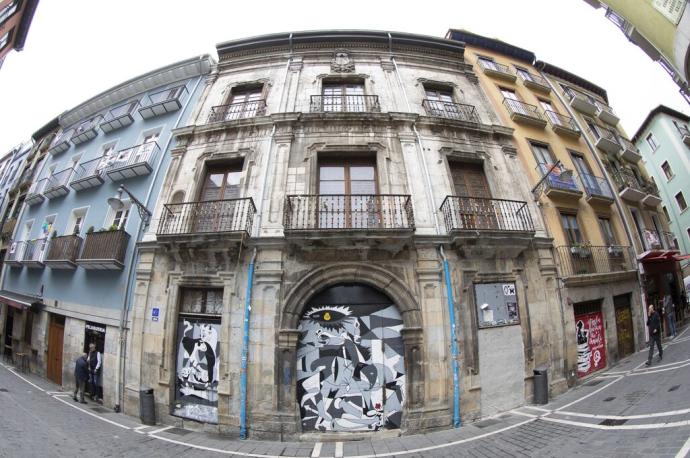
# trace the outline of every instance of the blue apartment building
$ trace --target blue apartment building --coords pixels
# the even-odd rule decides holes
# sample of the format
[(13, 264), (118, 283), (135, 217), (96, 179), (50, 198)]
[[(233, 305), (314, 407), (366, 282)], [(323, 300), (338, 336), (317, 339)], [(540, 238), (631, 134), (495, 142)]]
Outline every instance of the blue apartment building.
[(72, 384), (73, 361), (93, 342), (103, 354), (104, 401), (116, 406), (121, 376), (119, 361), (125, 350), (126, 334), (137, 254), (137, 244), (142, 238), (167, 170), (173, 145), (171, 131), (186, 124), (194, 112), (197, 100), (205, 85), (205, 78), (214, 63), (210, 56), (202, 55), (158, 69), (122, 83), (61, 114), (58, 118), (60, 128), (47, 146), (47, 154), (34, 175), (5, 256), (0, 295), (1, 310), (0, 321), (6, 354), (58, 384)]

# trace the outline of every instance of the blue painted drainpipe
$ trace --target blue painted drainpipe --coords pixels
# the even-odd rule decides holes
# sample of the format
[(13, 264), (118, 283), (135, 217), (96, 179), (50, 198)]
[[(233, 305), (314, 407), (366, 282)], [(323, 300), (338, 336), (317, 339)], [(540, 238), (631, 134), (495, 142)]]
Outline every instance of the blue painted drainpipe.
[(456, 429), (461, 426), (460, 413), (460, 394), (459, 377), (458, 348), (456, 336), (456, 323), (454, 309), (454, 301), (448, 262), (442, 246), (440, 246), (439, 250), (443, 261), (444, 275), (446, 285), (448, 306), (450, 323), (450, 333), (452, 361), (453, 379), (453, 425)]
[(240, 439), (247, 439), (247, 377), (248, 357), (251, 303), (252, 288), (254, 271), (254, 265), (257, 251), (255, 247), (249, 266), (247, 281), (243, 327), (243, 337), (241, 353), (240, 395)]

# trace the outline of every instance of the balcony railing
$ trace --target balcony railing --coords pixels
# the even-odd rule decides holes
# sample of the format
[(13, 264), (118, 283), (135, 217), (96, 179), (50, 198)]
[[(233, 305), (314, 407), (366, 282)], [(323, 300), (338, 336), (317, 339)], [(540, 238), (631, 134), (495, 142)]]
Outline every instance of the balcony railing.
[(582, 173), (580, 177), (588, 201), (602, 202), (609, 204), (615, 201), (615, 196), (608, 182), (603, 178), (595, 176), (590, 174)]
[(147, 119), (178, 110), (182, 107), (182, 102), (188, 93), (185, 85), (181, 85), (176, 87), (165, 89), (149, 95), (149, 99), (148, 104), (139, 108), (139, 112), (143, 119)]
[(447, 232), (468, 230), (473, 231), (483, 231), (534, 232), (534, 226), (526, 202), (509, 200), (456, 196), (447, 196), (442, 203), (441, 207)]
[(44, 264), (54, 269), (72, 269), (76, 268), (76, 262), (82, 242), (82, 238), (77, 235), (68, 235), (64, 236), (55, 237), (50, 241), (48, 250), (44, 260)]
[(116, 231), (104, 231), (87, 233), (84, 241), (82, 253), (76, 261), (77, 264), (85, 269), (94, 270), (121, 270), (124, 266), (124, 259), (130, 235), (121, 229)]
[(546, 79), (540, 75), (534, 74), (523, 70), (517, 72), (522, 81), (524, 85), (533, 89), (545, 92), (550, 92), (550, 86)]
[(49, 177), (44, 190), (43, 194), (47, 199), (51, 199), (63, 196), (68, 194), (69, 190), (67, 186), (74, 171), (73, 167), (57, 172)]
[(576, 245), (574, 246), (562, 246), (556, 247), (560, 263), (561, 275), (567, 277), (581, 275), (610, 273), (635, 270), (635, 258), (630, 246), (600, 246)]
[(252, 101), (216, 106), (212, 107), (211, 112), (209, 116), (208, 123), (228, 121), (266, 115), (266, 104), (265, 100), (256, 100)]
[(153, 170), (153, 166), (159, 153), (159, 145), (155, 142), (147, 142), (133, 147), (122, 150), (115, 155), (106, 159), (106, 174), (114, 181), (118, 181), (138, 176), (148, 175)]
[(553, 131), (558, 134), (571, 136), (574, 137), (580, 137), (581, 132), (574, 119), (570, 117), (547, 109), (544, 113)]
[(507, 109), (512, 120), (516, 122), (521, 122), (538, 126), (543, 127), (546, 125), (546, 121), (536, 106), (512, 99), (504, 98), (503, 103)]
[(543, 180), (541, 184), (544, 188), (546, 195), (555, 195), (560, 196), (568, 194), (579, 199), (582, 193), (573, 175), (572, 171), (568, 170), (561, 166), (554, 167), (554, 164), (547, 164), (543, 163), (536, 166), (538, 171)]
[(33, 183), (32, 184), (28, 191), (25, 199), (25, 203), (30, 206), (44, 201), (45, 197), (43, 196), (43, 192), (48, 181), (47, 177)]
[(74, 173), (69, 184), (75, 191), (79, 191), (101, 185), (104, 181), (104, 173), (107, 163), (107, 157), (98, 157), (98, 158), (83, 162), (75, 167)]
[(674, 234), (670, 232), (645, 229), (642, 234), (644, 238), (643, 242), (645, 250), (675, 250), (674, 238)]
[(615, 155), (622, 151), (622, 146), (617, 135), (609, 129), (600, 126), (596, 126), (592, 128), (587, 129), (595, 139), (596, 146), (605, 152)]
[(618, 124), (619, 118), (614, 112), (612, 108), (605, 104), (604, 103), (596, 102), (597, 112), (597, 117), (602, 121), (614, 126)]
[(643, 190), (647, 195), (642, 199), (643, 204), (653, 207), (655, 207), (661, 204), (662, 200), (660, 197), (658, 189), (655, 183), (651, 181), (647, 181), (643, 186)]
[(134, 100), (114, 108), (107, 113), (100, 125), (100, 129), (105, 133), (107, 133), (129, 125), (134, 122), (133, 116), (136, 110), (139, 106), (139, 100)]
[(591, 115), (595, 115), (597, 111), (596, 101), (591, 97), (573, 89), (569, 87), (564, 86), (563, 89), (564, 93), (569, 101), (571, 107), (576, 109), (581, 112)]
[(10, 242), (8, 249), (5, 254), (4, 263), (11, 266), (20, 266), (23, 259), (26, 248), (27, 242), (25, 241), (15, 241)]
[(445, 118), (471, 122), (479, 122), (475, 107), (471, 105), (425, 99), (422, 103), (424, 110), (431, 116), (435, 116)]
[(677, 130), (678, 130), (682, 140), (686, 145), (690, 146), (690, 131), (686, 125), (678, 124), (676, 124)]
[(310, 99), (310, 112), (381, 112), (379, 100), (378, 95), (330, 95), (326, 96), (322, 95), (312, 95)]
[(639, 161), (642, 157), (637, 148), (634, 144), (625, 138), (621, 136), (617, 136), (619, 142), (622, 147), (622, 151), (620, 152), (620, 156), (625, 159), (631, 162), (635, 163)]
[(481, 58), (477, 60), (479, 65), (485, 74), (504, 79), (512, 81), (516, 81), (517, 77), (510, 69), (507, 65), (501, 64), (489, 59), (481, 59)]
[(55, 137), (50, 146), (48, 151), (51, 155), (55, 155), (63, 152), (70, 148), (70, 140), (73, 133), (75, 129), (70, 129), (63, 131)]
[(94, 138), (98, 135), (97, 128), (100, 124), (103, 119), (103, 115), (98, 115), (94, 117), (83, 122), (75, 128), (73, 133), (71, 137), (71, 142), (75, 145), (83, 143)]
[(628, 168), (624, 168), (616, 170), (611, 170), (611, 175), (615, 184), (618, 188), (619, 196), (627, 200), (638, 202), (642, 200), (646, 195), (643, 184), (642, 186), (636, 177)]
[(250, 234), (256, 209), (251, 198), (233, 199), (183, 203), (175, 204), (165, 204), (157, 235), (162, 236), (219, 233), (229, 233), (233, 232)]
[(22, 264), (23, 264), (29, 267), (43, 267), (43, 260), (45, 255), (48, 242), (44, 237), (40, 239), (37, 239), (26, 241), (26, 246), (23, 253)]
[(415, 227), (414, 217), (410, 195), (392, 195), (388, 194), (364, 195), (325, 195), (288, 195), (284, 216), (284, 227), (286, 231), (302, 231), (306, 230), (329, 231), (339, 230), (344, 231), (352, 230), (361, 231), (413, 231)]

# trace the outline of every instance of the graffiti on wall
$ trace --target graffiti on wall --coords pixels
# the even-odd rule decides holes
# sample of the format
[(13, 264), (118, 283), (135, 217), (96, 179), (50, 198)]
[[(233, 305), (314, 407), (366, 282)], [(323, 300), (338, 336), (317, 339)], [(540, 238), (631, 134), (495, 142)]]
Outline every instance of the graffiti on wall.
[(606, 365), (606, 356), (604, 330), (603, 318), (601, 312), (594, 312), (575, 316), (576, 328), (577, 350), (577, 373), (579, 377), (583, 377), (595, 371), (603, 369)]
[(301, 334), (297, 352), (297, 395), (301, 411), (303, 430), (332, 431), (366, 431), (400, 427), (405, 393), (404, 349), (401, 334), (403, 323), (400, 313), (395, 306), (367, 305), (349, 305), (345, 306), (322, 306), (312, 307), (303, 315), (298, 328)]
[(176, 401), (173, 414), (203, 422), (217, 423), (217, 403), (218, 397), (217, 390), (219, 375), (219, 344), (220, 324), (214, 321), (194, 319), (186, 317), (180, 319), (178, 326), (178, 342), (176, 384)]

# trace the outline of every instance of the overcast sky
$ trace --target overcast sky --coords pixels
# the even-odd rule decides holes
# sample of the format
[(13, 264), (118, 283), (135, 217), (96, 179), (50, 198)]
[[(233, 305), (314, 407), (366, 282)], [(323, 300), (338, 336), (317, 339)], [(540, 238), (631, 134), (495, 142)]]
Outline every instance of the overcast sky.
[(320, 1), (229, 1), (127, 0), (109, 1), (83, 0), (44, 0), (39, 3), (23, 52), (11, 52), (0, 71), (0, 155), (24, 140), (58, 114), (123, 81), (154, 69), (198, 54), (210, 53), (216, 58), (215, 43), (266, 33), (322, 29), (367, 29), (401, 31), (443, 37), (449, 28), (462, 28), (483, 35), (496, 38), (533, 51), (538, 58), (573, 72), (606, 89), (611, 103), (629, 135), (633, 135), (648, 112), (661, 103), (686, 113), (690, 112), (670, 77), (635, 46), (605, 17), (602, 9), (596, 10), (581, 0), (374, 1), (350, 0), (342, 4)]

